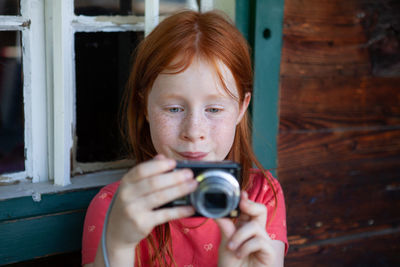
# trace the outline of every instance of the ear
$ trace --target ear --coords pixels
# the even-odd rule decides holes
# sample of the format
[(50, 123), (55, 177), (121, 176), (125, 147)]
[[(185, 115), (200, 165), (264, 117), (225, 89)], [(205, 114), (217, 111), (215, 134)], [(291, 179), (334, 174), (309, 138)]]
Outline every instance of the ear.
[(243, 117), (249, 105), (251, 98), (251, 93), (249, 92), (245, 94), (244, 99), (240, 108), (240, 110), (239, 115), (237, 120), (236, 125), (239, 124)]

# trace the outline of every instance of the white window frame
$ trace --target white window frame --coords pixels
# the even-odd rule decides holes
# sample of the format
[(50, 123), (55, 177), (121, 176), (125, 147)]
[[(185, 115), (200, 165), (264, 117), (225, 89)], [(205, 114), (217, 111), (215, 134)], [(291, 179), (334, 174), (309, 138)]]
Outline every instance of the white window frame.
[[(0, 31), (20, 31), (22, 38), (22, 59), (24, 80), (23, 89), (25, 123), (24, 128), (25, 158), (25, 171), (12, 173), (0, 174), (2, 181), (10, 185), (0, 187), (0, 200), (22, 196), (31, 195), (35, 201), (40, 198), (40, 194), (104, 185), (119, 179), (127, 171), (122, 169), (111, 171), (103, 171), (82, 175), (71, 180), (71, 162), (73, 154), (76, 120), (75, 107), (76, 103), (75, 94), (76, 87), (75, 74), (75, 57), (74, 40), (76, 32), (107, 32), (144, 31), (146, 36), (163, 18), (159, 14), (159, 6), (160, 0), (145, 0), (145, 15), (141, 17), (133, 16), (77, 16), (74, 12), (74, 0), (20, 0), (21, 16), (0, 16)], [(199, 9), (203, 12), (210, 10), (214, 7), (214, 0), (202, 0)]]
[(27, 178), (31, 178), (33, 182), (40, 182), (47, 181), (49, 176), (48, 171), (47, 142), (46, 103), (45, 51), (44, 38), (44, 15), (43, 0), (21, 0), (21, 16), (0, 16), (0, 31), (20, 31), (22, 36), (22, 61), (24, 82), (23, 87), (24, 111), (24, 118), (25, 170), (20, 172), (6, 174), (2, 174), (3, 181), (12, 182)]
[[(71, 160), (73, 153), (76, 122), (75, 107), (76, 103), (75, 96), (76, 85), (75, 76), (75, 61), (74, 38), (76, 32), (107, 32), (144, 31), (146, 36), (163, 18), (159, 16), (159, 0), (145, 0), (145, 17), (129, 16), (92, 16), (74, 15), (74, 0), (21, 0), (21, 16), (0, 16), (0, 31), (21, 31), (22, 37), (22, 52), (24, 83), (23, 87), (25, 128), (25, 171), (1, 175), (2, 180), (12, 183), (25, 181), (17, 191), (24, 191), (20, 188), (34, 188), (28, 183), (48, 182), (45, 184), (62, 186), (67, 190), (73, 187), (85, 187), (81, 179), (73, 178), (75, 185), (71, 185)], [(98, 179), (99, 184), (104, 184), (121, 176), (124, 171), (102, 171), (96, 175), (88, 174), (82, 176)], [(214, 0), (202, 0), (199, 9), (203, 12), (213, 9)], [(43, 193), (49, 189), (43, 189), (43, 185), (38, 185), (39, 191)], [(7, 191), (4, 186), (0, 188), (0, 193)], [(86, 186), (94, 185), (88, 179)], [(29, 191), (16, 194), (29, 194)]]

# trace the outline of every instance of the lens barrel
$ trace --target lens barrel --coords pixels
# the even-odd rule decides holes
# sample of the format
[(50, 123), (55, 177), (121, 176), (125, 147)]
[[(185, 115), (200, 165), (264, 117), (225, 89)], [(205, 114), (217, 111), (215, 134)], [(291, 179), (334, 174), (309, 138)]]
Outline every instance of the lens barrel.
[(233, 210), (237, 209), (240, 198), (240, 187), (238, 182), (233, 175), (228, 172), (221, 170), (208, 170), (195, 177), (195, 178), (199, 183), (197, 190), (190, 194), (190, 200), (197, 212), (206, 217), (214, 218), (227, 217)]

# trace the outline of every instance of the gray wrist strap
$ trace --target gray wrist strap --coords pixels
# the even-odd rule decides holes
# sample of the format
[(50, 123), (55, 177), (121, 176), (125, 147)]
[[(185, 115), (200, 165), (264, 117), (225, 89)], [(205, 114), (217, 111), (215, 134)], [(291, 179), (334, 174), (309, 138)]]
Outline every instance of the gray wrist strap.
[(107, 252), (106, 241), (106, 235), (108, 223), (109, 215), (110, 213), (116, 197), (118, 193), (119, 188), (118, 188), (112, 199), (112, 200), (108, 208), (105, 218), (102, 232), (101, 243), (103, 255), (104, 263), (106, 267), (108, 267), (110, 266)]

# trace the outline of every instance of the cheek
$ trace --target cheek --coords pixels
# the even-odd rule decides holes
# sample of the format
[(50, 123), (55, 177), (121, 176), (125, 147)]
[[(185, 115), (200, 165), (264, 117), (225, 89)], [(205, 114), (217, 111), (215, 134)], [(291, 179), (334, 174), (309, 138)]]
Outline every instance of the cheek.
[(236, 120), (231, 119), (233, 120), (225, 120), (222, 122), (216, 124), (212, 127), (211, 134), (213, 137), (214, 142), (217, 148), (218, 153), (223, 159), (228, 154), (232, 146), (234, 140), (236, 128)]
[(165, 145), (169, 144), (174, 141), (177, 137), (177, 130), (176, 132), (177, 127), (175, 127), (176, 122), (165, 116), (159, 114), (153, 113), (149, 113), (149, 119), (150, 131), (153, 144), (155, 148), (158, 153), (162, 153)]

